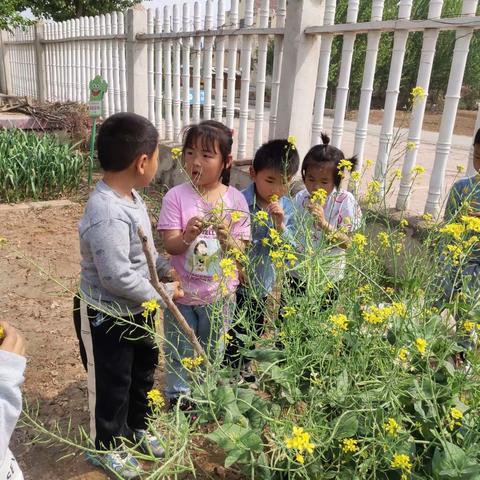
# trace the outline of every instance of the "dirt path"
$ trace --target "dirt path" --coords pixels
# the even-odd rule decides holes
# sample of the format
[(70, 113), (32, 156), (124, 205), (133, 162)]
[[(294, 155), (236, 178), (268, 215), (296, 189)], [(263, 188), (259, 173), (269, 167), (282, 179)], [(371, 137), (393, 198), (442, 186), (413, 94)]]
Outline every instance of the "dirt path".
[[(88, 419), (86, 400), (85, 374), (81, 366), (71, 316), (72, 291), (76, 288), (79, 270), (79, 256), (76, 226), (82, 211), (82, 206), (77, 203), (59, 208), (31, 209), (25, 210), (20, 206), (0, 210), (0, 236), (8, 239), (0, 252), (0, 316), (18, 328), (27, 340), (28, 363), (23, 396), (31, 403), (38, 402), (41, 419), (52, 425), (56, 420), (64, 421), (71, 417), (73, 425), (87, 425)], [(85, 479), (98, 480), (108, 478), (86, 463), (81, 456), (58, 461), (62, 454), (58, 447), (48, 447), (39, 443), (28, 443), (33, 439), (32, 432), (18, 429), (13, 438), (12, 449), (17, 457), (27, 480)], [(50, 277), (55, 278), (60, 284), (55, 283)], [(46, 272), (40, 273), (39, 266)]]

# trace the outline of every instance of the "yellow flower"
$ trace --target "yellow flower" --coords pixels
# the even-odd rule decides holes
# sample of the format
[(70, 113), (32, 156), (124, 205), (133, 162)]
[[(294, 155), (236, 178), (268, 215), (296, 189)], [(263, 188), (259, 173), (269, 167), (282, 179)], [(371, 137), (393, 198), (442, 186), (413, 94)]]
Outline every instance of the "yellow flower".
[(310, 199), (311, 203), (322, 205), (324, 205), (326, 201), (327, 195), (327, 191), (321, 188), (316, 190), (311, 194)]
[(287, 318), (294, 315), (297, 311), (295, 307), (287, 306), (286, 306), (282, 308), (282, 314), (284, 318)]
[(226, 332), (221, 335), (221, 341), (227, 345), (233, 340), (233, 336), (231, 335), (227, 332)]
[(399, 429), (400, 431), (400, 426), (396, 421), (396, 420), (390, 417), (389, 417), (387, 422), (383, 425), (384, 430), (391, 436), (396, 437), (398, 434)]
[(380, 199), (381, 183), (376, 180), (372, 180), (368, 183), (367, 188), (367, 193), (365, 197), (366, 202), (369, 203), (375, 203), (379, 201)]
[(171, 153), (173, 160), (177, 160), (182, 154), (182, 148), (175, 147), (171, 149)]
[(390, 246), (390, 241), (389, 236), (386, 232), (382, 231), (378, 233), (377, 237), (382, 247), (387, 248)]
[(142, 303), (141, 305), (144, 309), (144, 310), (142, 314), (143, 317), (147, 318), (152, 314), (154, 315), (160, 307), (156, 299), (152, 299)]
[(4, 327), (0, 325), (0, 343), (5, 337), (5, 331)]
[(296, 461), (300, 463), (300, 464), (304, 464), (304, 456), (302, 454), (298, 453), (297, 452), (296, 458), (295, 456)]
[(394, 314), (395, 314), (398, 316), (403, 317), (406, 315), (407, 311), (406, 305), (404, 303), (398, 302), (393, 302), (391, 306), (392, 309)]
[(360, 181), (360, 178), (361, 176), (359, 171), (355, 171), (351, 173), (351, 179), (356, 182)]
[(414, 150), (416, 147), (416, 143), (411, 141), (407, 142), (406, 146), (407, 150)]
[(364, 253), (364, 249), (367, 244), (367, 239), (365, 235), (358, 233), (357, 233), (353, 235), (352, 240), (352, 245), (356, 247), (359, 251), (360, 253)]
[(459, 427), (462, 425), (463, 413), (458, 409), (454, 407), (452, 407), (449, 412), (448, 415), (448, 425), (450, 430), (452, 431), (456, 428), (454, 427)]
[(428, 213), (426, 213), (422, 215), (422, 219), (427, 223), (433, 223), (434, 220), (432, 214)]
[(235, 262), (230, 258), (223, 258), (219, 263), (219, 265), (221, 269), (224, 276), (228, 278), (235, 279), (236, 279), (237, 275), (237, 268)]
[(282, 242), (282, 240), (279, 233), (278, 232), (275, 228), (270, 228), (269, 231), (269, 236), (272, 242), (272, 244), (277, 246), (281, 244)]
[(289, 135), (287, 140), (293, 150), (295, 149), (297, 140), (295, 135)]
[(344, 169), (350, 172), (351, 171), (353, 167), (353, 163), (350, 160), (346, 159), (342, 159), (339, 163), (337, 167), (340, 173), (340, 176), (343, 176), (343, 171)]
[(459, 173), (463, 173), (465, 172), (465, 168), (464, 166), (459, 164), (458, 166), (457, 164), (457, 172)]
[(420, 165), (416, 165), (416, 166), (412, 168), (410, 173), (413, 175), (419, 175), (425, 173), (426, 169), (422, 166)]
[(362, 315), (365, 321), (371, 324), (381, 324), (385, 322), (394, 312), (392, 306), (378, 306), (372, 305), (363, 311)]
[(273, 203), (278, 202), (279, 198), (279, 196), (275, 194), (274, 194), (270, 196), (269, 201), (271, 203)]
[(332, 332), (334, 335), (338, 335), (339, 332), (343, 331), (347, 331), (348, 327), (348, 320), (345, 314), (335, 314), (330, 316), (329, 320), (333, 323)]
[(353, 453), (359, 450), (358, 443), (359, 442), (355, 439), (351, 438), (345, 438), (340, 445), (341, 449), (346, 453)]
[(425, 356), (426, 350), (428, 344), (426, 340), (423, 338), (417, 338), (415, 341), (415, 345), (418, 351), (421, 355), (422, 357)]
[(263, 210), (259, 210), (254, 216), (254, 220), (256, 220), (260, 225), (264, 224), (268, 221), (268, 217), (269, 217), (267, 212)]
[(460, 240), (462, 235), (465, 233), (465, 225), (458, 223), (450, 223), (440, 229), (440, 233), (442, 233), (453, 236), (456, 240)]
[(391, 467), (395, 469), (399, 469), (403, 470), (407, 472), (411, 472), (412, 464), (409, 456), (404, 454), (394, 454), (393, 459), (391, 463)]
[(263, 246), (268, 246), (269, 242), (268, 237), (267, 239), (266, 237), (262, 239), (261, 242)]
[(407, 227), (409, 225), (408, 220), (404, 219), (403, 218), (400, 222), (400, 226), (403, 227)]
[(237, 211), (233, 211), (231, 214), (231, 219), (233, 223), (237, 223), (240, 219), (244, 217), (244, 216), (243, 212)]
[(247, 261), (247, 257), (246, 256), (238, 247), (234, 247), (228, 251), (228, 254), (232, 257), (238, 262), (240, 263), (244, 263)]
[(467, 216), (462, 216), (461, 219), (463, 223), (464, 221), (465, 227), (468, 231), (472, 231), (478, 233), (480, 233), (480, 219), (479, 217)]
[(398, 353), (398, 359), (402, 362), (404, 363), (408, 361), (409, 353), (408, 349), (404, 348), (401, 348)]
[(450, 244), (446, 245), (446, 250), (442, 253), (446, 256), (452, 257), (450, 259), (453, 265), (457, 265), (459, 264), (459, 260), (463, 253), (462, 248), (457, 245)]
[(365, 164), (367, 168), (372, 166), (373, 164), (373, 160), (369, 159), (366, 159), (365, 162)]
[(427, 94), (424, 88), (420, 86), (417, 86), (412, 89), (410, 94), (412, 98), (412, 102), (415, 103), (420, 100), (421, 100), (427, 96)]
[(182, 359), (182, 364), (186, 369), (190, 370), (194, 370), (202, 364), (204, 360), (203, 357), (198, 356), (193, 358), (191, 357), (186, 357)]
[(159, 390), (157, 389), (151, 389), (147, 394), (147, 399), (149, 408), (161, 408), (165, 406), (165, 401), (163, 396)]
[(465, 321), (463, 324), (463, 329), (467, 332), (472, 332), (475, 328), (475, 323), (471, 321)]
[(311, 442), (310, 434), (301, 427), (293, 426), (292, 437), (285, 437), (284, 441), (286, 448), (296, 450), (297, 454), (301, 454), (304, 452), (312, 454), (316, 445)]
[(401, 170), (402, 169), (398, 168), (394, 170), (393, 174), (393, 178), (398, 178), (400, 179), (402, 177)]
[(387, 295), (392, 296), (395, 292), (393, 288), (391, 287), (386, 287), (384, 290)]

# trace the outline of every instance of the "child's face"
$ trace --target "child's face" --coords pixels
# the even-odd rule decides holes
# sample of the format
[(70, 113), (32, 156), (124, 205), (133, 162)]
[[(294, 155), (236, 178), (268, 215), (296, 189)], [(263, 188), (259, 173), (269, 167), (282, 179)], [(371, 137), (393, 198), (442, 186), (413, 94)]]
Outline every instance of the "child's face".
[(476, 171), (480, 173), (480, 143), (476, 143), (478, 144), (474, 144), (473, 157), (473, 165)]
[(224, 165), (218, 142), (215, 142), (215, 151), (206, 150), (199, 137), (193, 146), (185, 148), (183, 154), (185, 169), (195, 186), (205, 188), (217, 186), (220, 182), (220, 178), (224, 168), (228, 168), (231, 161), (231, 157), (228, 158), (227, 165)]
[(288, 193), (288, 187), (290, 179), (285, 177), (282, 173), (274, 169), (270, 168), (263, 169), (257, 172), (251, 166), (250, 173), (251, 178), (255, 184), (257, 196), (265, 203), (269, 202), (271, 197), (275, 195), (280, 198)]
[(334, 180), (334, 171), (335, 165), (331, 162), (324, 165), (314, 166), (309, 166), (305, 174), (304, 183), (307, 190), (310, 194), (319, 189), (324, 189), (329, 195), (335, 187)]

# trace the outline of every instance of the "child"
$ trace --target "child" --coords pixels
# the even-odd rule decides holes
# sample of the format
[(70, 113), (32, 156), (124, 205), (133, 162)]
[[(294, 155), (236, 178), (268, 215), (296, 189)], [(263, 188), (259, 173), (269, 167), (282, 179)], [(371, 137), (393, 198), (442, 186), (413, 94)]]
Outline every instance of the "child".
[[(467, 215), (476, 217), (480, 217), (480, 128), (474, 138), (473, 166), (478, 173), (473, 176), (460, 179), (451, 188), (445, 210), (445, 214), (444, 218), (446, 222), (456, 221), (456, 218), (462, 215)], [(462, 262), (460, 276), (457, 268), (453, 268), (442, 282), (446, 299), (450, 300), (453, 294), (457, 292), (461, 289), (464, 280), (468, 277), (467, 282), (474, 292), (480, 290), (480, 249), (478, 245), (470, 251), (468, 259)], [(462, 208), (465, 203), (469, 203), (467, 211)]]
[[(158, 358), (158, 350), (153, 339), (144, 331), (145, 320), (143, 302), (155, 300), (164, 305), (160, 297), (149, 281), (149, 271), (137, 230), (140, 225), (153, 246), (152, 229), (145, 204), (135, 189), (146, 187), (155, 176), (158, 162), (158, 132), (147, 119), (132, 113), (119, 113), (109, 117), (101, 126), (97, 140), (98, 158), (104, 173), (90, 197), (79, 225), (81, 261), (81, 279), (79, 296), (74, 299), (74, 321), (88, 375), (88, 385), (91, 435), (97, 449), (117, 448), (112, 452), (88, 457), (92, 462), (116, 473), (125, 479), (138, 477), (138, 461), (124, 450), (118, 436), (134, 440), (142, 450), (158, 457), (164, 455), (159, 440), (146, 431), (148, 409), (147, 394), (153, 386), (153, 377)], [(167, 285), (174, 296), (182, 295), (177, 282)], [(165, 270), (165, 261), (155, 254), (159, 271)], [(152, 318), (147, 317), (153, 329)]]
[[(346, 190), (339, 188), (346, 168), (352, 169), (356, 162), (356, 157), (346, 160), (342, 151), (335, 147), (329, 145), (330, 139), (326, 134), (322, 134), (322, 144), (312, 147), (304, 158), (301, 169), (302, 178), (306, 187), (297, 194), (294, 201), (297, 208), (296, 221), (298, 225), (297, 242), (305, 252), (306, 244), (305, 232), (300, 230), (308, 223), (308, 216), (313, 216), (314, 231), (310, 233), (312, 246), (318, 246), (325, 234), (335, 234), (335, 245), (328, 249), (326, 254), (333, 259), (329, 266), (330, 270), (327, 275), (327, 279), (331, 284), (343, 279), (346, 265), (346, 261), (344, 249), (349, 245), (350, 240), (348, 235), (359, 227), (361, 222), (361, 212), (358, 204), (353, 194)], [(294, 278), (293, 283), (298, 289), (300, 286), (300, 276), (298, 271), (293, 271), (292, 275)], [(324, 201), (315, 201), (314, 193), (327, 195)]]
[[(244, 243), (250, 240), (250, 226), (247, 203), (239, 191), (227, 184), (232, 161), (231, 150), (233, 141), (231, 130), (217, 121), (204, 121), (199, 124), (188, 127), (184, 133), (182, 159), (190, 180), (169, 190), (164, 197), (158, 223), (158, 230), (162, 232), (165, 248), (172, 257), (172, 264), (180, 278), (185, 295), (177, 301), (179, 308), (204, 348), (212, 352), (224, 328), (229, 324), (234, 304), (234, 294), (239, 282), (237, 269), (225, 280), (220, 269), (220, 260), (233, 249), (243, 250)], [(181, 395), (189, 394), (186, 371), (181, 362), (183, 358), (194, 356), (192, 346), (178, 329), (175, 321), (170, 313), (166, 312), (164, 319), (166, 341), (167, 373), (165, 395), (173, 406)], [(221, 328), (214, 325), (215, 317), (214, 312), (217, 306), (222, 307), (224, 324)]]
[(0, 339), (0, 480), (23, 480), (23, 475), (13, 455), (8, 447), (10, 439), (22, 410), (22, 398), (20, 387), (24, 379), (23, 374), (26, 366), (25, 351), (25, 346), (23, 338), (17, 333), (16, 329), (5, 322), (0, 322), (0, 330), (3, 334), (3, 339)]
[[(233, 337), (226, 349), (226, 360), (234, 369), (244, 363), (247, 367), (238, 350), (244, 347), (244, 341), (238, 336), (246, 334), (248, 330), (253, 331), (257, 337), (263, 333), (264, 325), (264, 313), (265, 305), (275, 283), (275, 271), (270, 255), (270, 247), (264, 243), (264, 239), (269, 237), (270, 229), (274, 229), (287, 240), (291, 240), (294, 225), (293, 220), (294, 207), (290, 199), (286, 197), (291, 179), (298, 170), (299, 164), (299, 155), (294, 145), (287, 140), (279, 139), (270, 141), (259, 148), (255, 155), (250, 172), (252, 183), (242, 192), (246, 199), (250, 213), (253, 219), (252, 226), (252, 244), (248, 252), (248, 257), (251, 268), (247, 275), (248, 289), (242, 286), (237, 293), (237, 311), (247, 308), (250, 329), (238, 322), (229, 333)], [(261, 211), (268, 217), (266, 221), (254, 221)], [(254, 292), (257, 299), (250, 298), (249, 292)]]

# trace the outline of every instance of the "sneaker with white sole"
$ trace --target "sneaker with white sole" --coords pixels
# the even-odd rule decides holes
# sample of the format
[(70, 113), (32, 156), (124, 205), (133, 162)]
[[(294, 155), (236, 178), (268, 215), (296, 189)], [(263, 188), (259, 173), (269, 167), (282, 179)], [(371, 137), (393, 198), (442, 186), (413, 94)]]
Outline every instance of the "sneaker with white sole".
[(134, 430), (134, 437), (135, 441), (138, 445), (142, 452), (153, 455), (156, 458), (163, 458), (165, 454), (165, 451), (160, 442), (157, 436), (154, 435), (147, 430), (142, 429)]
[(140, 478), (140, 463), (128, 452), (119, 450), (103, 454), (99, 453), (94, 454), (86, 453), (86, 456), (89, 462), (96, 466), (100, 466), (106, 470), (116, 473), (122, 478), (126, 480)]

